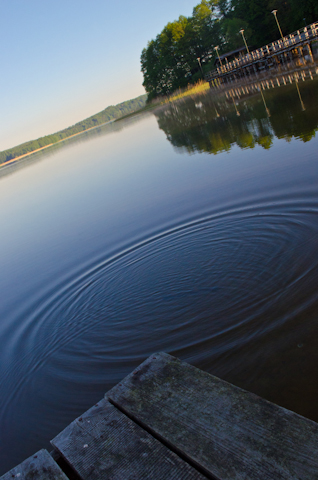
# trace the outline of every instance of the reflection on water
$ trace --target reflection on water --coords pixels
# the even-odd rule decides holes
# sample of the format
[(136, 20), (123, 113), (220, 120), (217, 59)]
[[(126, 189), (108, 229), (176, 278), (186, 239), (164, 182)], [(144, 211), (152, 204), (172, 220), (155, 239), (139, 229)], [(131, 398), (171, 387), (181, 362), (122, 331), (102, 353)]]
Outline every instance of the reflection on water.
[(53, 144), (43, 149), (30, 154), (20, 160), (7, 162), (7, 164), (0, 164), (0, 178), (11, 174), (22, 168), (26, 167), (45, 159), (49, 156), (53, 155), (60, 150), (72, 145), (79, 144), (88, 140), (92, 140), (97, 137), (102, 135), (118, 133), (123, 130), (127, 126), (136, 123), (142, 118), (137, 113), (136, 115), (117, 121), (108, 122), (104, 124), (75, 135)]
[[(167, 137), (175, 147), (185, 149), (189, 152), (206, 152), (216, 154), (223, 151), (229, 151), (235, 144), (241, 148), (253, 148), (258, 144), (265, 148), (270, 148), (274, 137), (283, 138), (289, 141), (293, 138), (298, 138), (305, 142), (314, 137), (318, 126), (317, 96), (318, 78), (311, 81), (304, 83), (292, 82), (286, 85), (270, 83), (265, 81), (255, 83), (248, 87), (233, 88), (226, 90), (224, 96), (208, 94), (188, 99), (156, 111), (159, 127), (166, 133)], [(270, 89), (274, 85), (276, 89)]]
[(317, 421), (318, 369), (318, 225), (317, 102), (317, 80), (298, 84), (304, 111), (295, 83), (277, 88), (250, 92), (227, 98), (210, 93), (160, 108), (154, 116), (149, 114), (108, 126), (42, 156), (40, 161), (0, 178), (0, 221), (3, 231), (0, 253), (0, 343), (0, 474), (40, 448), (49, 448), (49, 440), (154, 351), (166, 351), (233, 383)]

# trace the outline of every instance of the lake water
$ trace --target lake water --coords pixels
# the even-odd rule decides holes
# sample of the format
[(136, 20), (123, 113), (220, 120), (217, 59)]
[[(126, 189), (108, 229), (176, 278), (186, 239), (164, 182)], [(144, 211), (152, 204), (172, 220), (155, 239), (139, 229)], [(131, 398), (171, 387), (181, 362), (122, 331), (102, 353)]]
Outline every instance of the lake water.
[(102, 397), (106, 392), (153, 352), (165, 351), (220, 377), (312, 419), (318, 421), (318, 138), (318, 80), (299, 82), (302, 105), (295, 83), (262, 92), (270, 117), (259, 92), (234, 103), (232, 99), (209, 93), (112, 124), (28, 160), (23, 168), (4, 168), (0, 180), (0, 223), (1, 227), (0, 272), (0, 475), (42, 447), (49, 448), (49, 440)]

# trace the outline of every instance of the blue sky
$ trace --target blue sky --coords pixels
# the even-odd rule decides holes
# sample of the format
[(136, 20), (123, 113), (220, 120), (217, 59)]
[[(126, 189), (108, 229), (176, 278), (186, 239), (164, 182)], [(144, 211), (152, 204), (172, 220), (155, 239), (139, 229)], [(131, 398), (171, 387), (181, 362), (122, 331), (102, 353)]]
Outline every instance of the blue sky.
[(57, 131), (100, 111), (107, 107), (135, 97), (144, 93), (140, 68), (140, 55), (147, 42), (156, 36), (168, 22), (176, 19), (181, 15), (190, 16), (194, 7), (200, 0), (162, 0), (153, 2), (144, 0), (122, 0), (117, 2), (108, 0), (0, 0), (0, 63), (1, 67), (0, 86), (0, 151), (29, 140)]

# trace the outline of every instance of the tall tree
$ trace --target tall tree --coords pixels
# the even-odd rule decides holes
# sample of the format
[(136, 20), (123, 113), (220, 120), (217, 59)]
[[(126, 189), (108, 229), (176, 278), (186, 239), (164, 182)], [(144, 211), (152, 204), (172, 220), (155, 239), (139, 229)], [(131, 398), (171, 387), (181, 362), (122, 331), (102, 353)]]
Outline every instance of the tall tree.
[(177, 20), (166, 25), (156, 39), (151, 41), (141, 54), (141, 69), (144, 75), (144, 80), (143, 84), (148, 94), (148, 101), (157, 96), (168, 94), (177, 89), (195, 81), (201, 76), (199, 65), (204, 67), (214, 55), (213, 46), (220, 42), (221, 29), (217, 6), (217, 0), (202, 0), (193, 10), (193, 15), (189, 18), (182, 16)]
[(283, 32), (287, 34), (318, 19), (318, 0), (287, 0), (202, 0), (199, 4), (194, 7), (191, 17), (180, 16), (178, 20), (168, 23), (157, 37), (142, 51), (141, 60), (141, 68), (144, 75), (144, 86), (149, 95), (148, 101), (157, 96), (169, 94), (178, 88), (183, 87), (198, 80), (202, 76), (200, 65), (204, 71), (212, 70), (215, 57), (214, 46), (218, 45), (221, 53), (230, 51), (244, 45), (243, 40), (239, 32), (243, 27), (247, 43), (252, 47), (257, 48), (279, 38), (280, 34), (271, 10), (277, 9), (280, 24)]

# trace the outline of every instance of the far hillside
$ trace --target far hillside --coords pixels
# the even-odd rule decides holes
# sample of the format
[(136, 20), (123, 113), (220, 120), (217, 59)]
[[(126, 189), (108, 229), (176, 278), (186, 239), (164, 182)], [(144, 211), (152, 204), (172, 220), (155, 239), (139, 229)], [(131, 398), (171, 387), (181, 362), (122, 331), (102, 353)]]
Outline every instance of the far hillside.
[(133, 99), (129, 100), (116, 105), (117, 106), (110, 106), (98, 113), (86, 119), (56, 133), (39, 138), (36, 140), (32, 140), (4, 151), (0, 152), (0, 164), (1, 164), (44, 147), (55, 143), (89, 129), (108, 122), (113, 121), (126, 115), (137, 111), (144, 107), (148, 96), (146, 94)]

